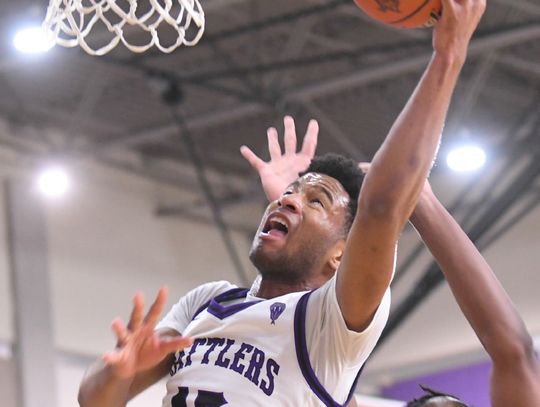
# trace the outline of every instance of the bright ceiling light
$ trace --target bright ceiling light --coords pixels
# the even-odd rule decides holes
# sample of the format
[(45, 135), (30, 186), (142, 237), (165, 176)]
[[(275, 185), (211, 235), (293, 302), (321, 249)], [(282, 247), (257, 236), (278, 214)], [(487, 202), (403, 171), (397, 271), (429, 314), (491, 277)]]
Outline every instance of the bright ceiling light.
[(17, 50), (23, 53), (33, 53), (33, 54), (46, 52), (54, 45), (47, 33), (39, 26), (32, 27), (29, 27), (22, 29), (15, 34), (13, 42), (14, 45)]
[(57, 167), (55, 168), (49, 168), (45, 170), (39, 175), (38, 182), (38, 186), (40, 191), (45, 195), (49, 197), (57, 197), (61, 196), (65, 194), (69, 187), (70, 183), (69, 177), (63, 169)]
[(483, 149), (477, 146), (470, 145), (456, 148), (449, 152), (447, 156), (447, 165), (453, 170), (457, 172), (467, 172), (476, 170), (484, 166), (486, 159), (486, 155)]

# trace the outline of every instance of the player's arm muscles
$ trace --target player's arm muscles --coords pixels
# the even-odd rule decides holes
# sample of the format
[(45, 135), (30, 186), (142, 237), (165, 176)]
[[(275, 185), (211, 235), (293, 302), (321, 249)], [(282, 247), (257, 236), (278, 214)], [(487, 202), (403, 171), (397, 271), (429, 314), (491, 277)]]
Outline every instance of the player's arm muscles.
[(435, 197), (431, 194), (423, 194), (411, 220), (440, 266), (462, 311), (493, 361), (493, 370), (491, 380), (492, 406), (497, 407), (521, 407), (540, 406), (540, 366), (535, 355), (532, 341), (521, 318), (500, 283), (483, 257), (458, 224)]
[[(109, 367), (101, 359), (96, 362), (89, 368), (84, 377), (80, 386), (78, 400), (81, 407), (116, 407), (125, 406), (128, 401), (160, 380), (169, 372), (174, 362), (174, 355), (172, 352), (158, 364), (148, 370), (138, 373), (132, 378), (125, 379), (116, 377)], [(172, 329), (162, 329), (157, 331), (158, 337), (177, 337), (181, 334)]]
[(359, 197), (357, 214), (350, 232), (337, 276), (337, 297), (343, 315), (349, 329), (360, 331), (368, 326), (390, 282), (393, 271), (396, 241), (413, 209), (437, 150), (444, 120), (455, 84), (464, 60), (464, 56), (456, 56), (450, 51), (446, 53), (435, 53), (419, 84), (373, 159), (370, 170), (366, 176)]

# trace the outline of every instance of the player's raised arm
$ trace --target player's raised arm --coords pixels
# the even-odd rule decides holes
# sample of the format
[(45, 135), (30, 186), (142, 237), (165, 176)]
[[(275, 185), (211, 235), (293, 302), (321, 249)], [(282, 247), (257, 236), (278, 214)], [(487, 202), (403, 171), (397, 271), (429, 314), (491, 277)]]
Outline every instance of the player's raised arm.
[(485, 9), (485, 0), (443, 0), (443, 14), (433, 33), (434, 52), (430, 62), (417, 87), (380, 148), (374, 156), (371, 169), (364, 180), (358, 202), (358, 211), (352, 227), (337, 275), (337, 296), (342, 313), (349, 328), (360, 331), (368, 326), (389, 284), (393, 272), (395, 246), (399, 235), (415, 205), (438, 147), (445, 117), (458, 76), (465, 60), (469, 41)]
[(81, 407), (117, 407), (124, 406), (128, 400), (166, 375), (173, 361), (169, 356), (174, 352), (192, 344), (192, 339), (182, 337), (177, 333), (171, 330), (159, 332), (153, 331), (166, 301), (166, 291), (163, 287), (145, 317), (143, 313), (143, 299), (141, 294), (137, 294), (134, 298), (134, 305), (129, 324), (125, 326), (118, 320), (113, 321), (112, 326), (117, 338), (117, 347), (114, 351), (107, 353), (88, 370), (80, 386), (78, 400)]
[(521, 318), (501, 285), (485, 260), (465, 233), (437, 199), (427, 184), (410, 219), (443, 271), (456, 300), (493, 362), (493, 370), (491, 378), (491, 397), (493, 407), (523, 407), (540, 406), (540, 366), (534, 352), (532, 341)]

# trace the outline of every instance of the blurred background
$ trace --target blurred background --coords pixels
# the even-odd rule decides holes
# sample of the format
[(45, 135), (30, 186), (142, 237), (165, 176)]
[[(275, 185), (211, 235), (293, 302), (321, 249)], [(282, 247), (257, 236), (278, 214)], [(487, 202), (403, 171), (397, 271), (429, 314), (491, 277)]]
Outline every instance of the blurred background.
[[(17, 33), (42, 23), (47, 1), (3, 0), (0, 6), (0, 172), (3, 182), (0, 227), (0, 390), (3, 406), (75, 406), (79, 381), (88, 365), (115, 344), (109, 325), (114, 317), (128, 318), (133, 294), (141, 290), (150, 300), (162, 284), (170, 287), (169, 307), (187, 291), (204, 282), (221, 279), (248, 286), (256, 275), (246, 256), (266, 202), (257, 177), (238, 153), (244, 143), (266, 159), (266, 128), (276, 125), (281, 133), (283, 114), (294, 115), (300, 138), (310, 117), (318, 119), (321, 127), (318, 152), (336, 151), (358, 160), (370, 160), (411, 93), (431, 55), (431, 29), (397, 30), (371, 21), (349, 0), (205, 0), (206, 33), (198, 45), (164, 54), (152, 49), (142, 55), (129, 52), (121, 45), (104, 57), (92, 57), (77, 48), (55, 47), (45, 52), (32, 53), (38, 40), (21, 40)], [(438, 158), (430, 178), (435, 191), (486, 256), (518, 308), (534, 338), (540, 338), (539, 288), (540, 240), (540, 5), (537, 0), (491, 0), (470, 48), (470, 54), (454, 96)], [(358, 385), (359, 394), (377, 398), (363, 399), (366, 406), (398, 406), (389, 399), (403, 400), (419, 394), (418, 382), (456, 394), (477, 407), (488, 406), (488, 359), (413, 229), (408, 227), (401, 238), (390, 322)], [(129, 404), (135, 406), (160, 405), (165, 385), (159, 384)], [(96, 27), (96, 44), (107, 39), (105, 27)]]

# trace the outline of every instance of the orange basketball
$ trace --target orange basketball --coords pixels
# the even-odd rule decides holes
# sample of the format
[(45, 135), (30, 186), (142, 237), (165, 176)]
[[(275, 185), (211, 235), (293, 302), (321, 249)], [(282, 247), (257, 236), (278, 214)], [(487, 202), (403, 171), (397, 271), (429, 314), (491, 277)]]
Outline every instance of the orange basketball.
[(435, 24), (440, 15), (442, 9), (441, 0), (355, 0), (355, 3), (367, 14), (374, 19), (383, 23), (402, 28), (412, 28), (429, 27)]

